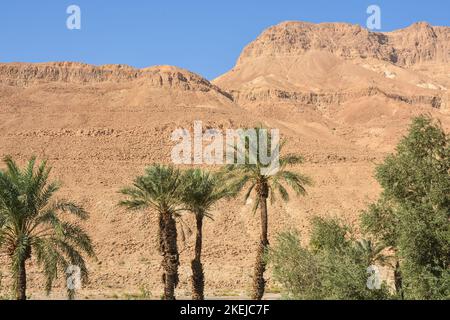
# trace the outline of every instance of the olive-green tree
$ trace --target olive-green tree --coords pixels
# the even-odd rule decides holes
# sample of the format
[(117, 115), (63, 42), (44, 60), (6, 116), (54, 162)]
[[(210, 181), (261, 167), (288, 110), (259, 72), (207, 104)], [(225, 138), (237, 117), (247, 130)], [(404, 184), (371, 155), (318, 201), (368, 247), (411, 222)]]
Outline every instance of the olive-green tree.
[(396, 257), (395, 278), (396, 286), (399, 296), (408, 299), (450, 299), (450, 150), (449, 137), (440, 124), (427, 116), (420, 116), (414, 119), (408, 133), (397, 146), (396, 153), (389, 156), (376, 168), (376, 177), (383, 189), (382, 195), (377, 203), (371, 205), (367, 211), (363, 213), (362, 220), (363, 229), (375, 238), (390, 246)]
[[(368, 251), (374, 257), (381, 260), (381, 253), (373, 255), (373, 251), (368, 248), (366, 241), (356, 240), (349, 226), (336, 219), (326, 219), (317, 217), (311, 220), (311, 234), (308, 246), (301, 244), (299, 232), (284, 232), (279, 235), (275, 245), (270, 249), (268, 258), (273, 267), (274, 278), (283, 285), (284, 291), (288, 298), (296, 299), (345, 300), (358, 300), (387, 299), (391, 298), (386, 284), (382, 283), (380, 288), (369, 288), (367, 284), (369, 278), (368, 269), (375, 261), (368, 259)], [(361, 247), (361, 242), (366, 244)]]

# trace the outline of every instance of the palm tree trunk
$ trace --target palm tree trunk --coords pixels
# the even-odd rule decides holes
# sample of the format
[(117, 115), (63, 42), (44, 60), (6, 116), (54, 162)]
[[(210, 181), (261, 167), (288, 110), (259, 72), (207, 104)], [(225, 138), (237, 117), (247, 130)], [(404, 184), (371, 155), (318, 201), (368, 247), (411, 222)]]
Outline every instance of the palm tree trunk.
[(179, 256), (177, 244), (177, 234), (176, 223), (171, 213), (162, 213), (162, 221), (160, 221), (160, 225), (163, 229), (161, 233), (162, 239), (161, 247), (163, 256), (162, 266), (164, 270), (163, 278), (164, 286), (164, 291), (163, 300), (175, 300), (175, 289), (178, 284), (178, 276)]
[(404, 298), (403, 286), (402, 282), (403, 282), (401, 270), (399, 261), (397, 259), (394, 273), (394, 279), (396, 292), (399, 297), (403, 300)]
[(26, 261), (27, 260), (23, 259), (19, 262), (19, 268), (16, 281), (16, 300), (26, 300), (26, 289), (27, 285), (26, 272)]
[(196, 224), (197, 232), (196, 236), (195, 253), (195, 258), (191, 261), (192, 275), (192, 300), (204, 300), (204, 277), (203, 266), (201, 261), (202, 243), (202, 232), (203, 218), (203, 214), (199, 213), (196, 216)]
[(267, 207), (268, 189), (267, 185), (262, 185), (259, 191), (260, 201), (261, 227), (261, 232), (259, 245), (257, 251), (256, 264), (255, 264), (253, 284), (253, 289), (252, 300), (261, 300), (264, 294), (266, 282), (264, 278), (264, 273), (266, 269), (265, 253), (266, 253), (269, 244), (268, 237), (268, 218)]

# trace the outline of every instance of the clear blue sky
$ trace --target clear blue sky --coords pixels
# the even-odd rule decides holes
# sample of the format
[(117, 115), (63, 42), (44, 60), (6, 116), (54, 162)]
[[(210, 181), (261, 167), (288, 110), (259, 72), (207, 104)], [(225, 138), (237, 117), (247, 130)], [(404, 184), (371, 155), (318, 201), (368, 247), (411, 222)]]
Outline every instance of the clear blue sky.
[[(0, 62), (13, 62), (78, 61), (97, 65), (115, 63), (128, 64), (139, 68), (161, 64), (175, 65), (191, 70), (211, 79), (227, 71), (233, 66), (243, 47), (251, 41), (267, 27), (286, 20), (298, 20), (314, 22), (347, 22), (366, 26), (366, 9), (371, 4), (380, 5), (382, 13), (382, 32), (405, 27), (416, 21), (427, 21), (434, 25), (450, 25), (450, 0), (408, 0), (313, 0), (309, 1), (295, 0), (160, 0), (69, 0), (6, 0), (0, 2)], [(66, 8), (72, 4), (79, 5), (82, 13), (82, 30), (67, 30), (66, 25)]]

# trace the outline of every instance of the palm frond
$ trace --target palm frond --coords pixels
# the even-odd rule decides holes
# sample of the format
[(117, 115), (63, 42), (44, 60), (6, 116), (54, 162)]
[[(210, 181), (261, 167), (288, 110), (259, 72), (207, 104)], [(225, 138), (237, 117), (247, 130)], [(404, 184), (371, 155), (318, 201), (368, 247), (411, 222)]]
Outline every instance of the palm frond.
[(224, 180), (226, 176), (221, 173), (216, 174), (200, 169), (191, 169), (184, 172), (182, 176), (182, 184), (181, 201), (187, 210), (197, 215), (200, 214), (206, 217), (212, 218), (210, 212), (213, 206), (220, 200), (234, 196), (238, 187), (235, 185), (231, 185), (228, 181)]
[(305, 186), (308, 186), (312, 184), (312, 182), (310, 178), (306, 176), (300, 174), (285, 170), (284, 170), (277, 173), (284, 182), (285, 182), (294, 190), (297, 195), (305, 195), (306, 191)]
[(254, 181), (248, 188), (244, 196), (244, 200), (245, 202), (246, 203), (250, 197), (252, 192), (255, 188), (256, 187), (256, 183)]
[(62, 212), (63, 213), (69, 213), (73, 215), (74, 215), (82, 220), (85, 220), (89, 218), (89, 213), (81, 206), (80, 206), (73, 202), (64, 200), (58, 200), (53, 206), (53, 210)]
[[(242, 191), (247, 184), (251, 186), (245, 192), (245, 199), (246, 201), (257, 185), (263, 186), (267, 184), (271, 203), (276, 202), (276, 193), (280, 194), (283, 201), (290, 201), (290, 196), (286, 185), (290, 187), (297, 195), (305, 195), (306, 191), (305, 187), (312, 184), (312, 180), (307, 176), (287, 170), (288, 167), (298, 165), (303, 163), (303, 157), (295, 154), (280, 155), (279, 160), (279, 167), (275, 170), (267, 170), (269, 166), (264, 166), (260, 161), (261, 157), (259, 147), (259, 140), (251, 142), (247, 142), (247, 146), (251, 143), (256, 143), (255, 146), (258, 154), (257, 158), (258, 160), (256, 164), (247, 163), (248, 157), (248, 152), (246, 151), (246, 164), (236, 164), (228, 165), (223, 169), (224, 173), (235, 187), (237, 192)], [(267, 134), (267, 146), (271, 145), (269, 149), (274, 150), (272, 144), (274, 143), (271, 134)], [(278, 147), (280, 154), (287, 140), (280, 141)], [(258, 207), (259, 198), (255, 203), (254, 211)], [(256, 132), (260, 132), (263, 127), (255, 128)], [(235, 148), (235, 152), (240, 151)], [(258, 133), (258, 139), (261, 139)]]
[(59, 270), (64, 270), (70, 263), (79, 265), (83, 270), (85, 279), (87, 279), (87, 270), (85, 266), (84, 254), (91, 257), (95, 256), (91, 240), (85, 231), (75, 223), (71, 223), (64, 221), (63, 217), (69, 213), (79, 220), (85, 220), (90, 216), (83, 207), (67, 200), (52, 201), (53, 196), (59, 190), (59, 183), (48, 181), (51, 169), (44, 160), (36, 169), (36, 159), (32, 158), (22, 171), (10, 157), (6, 157), (5, 162), (7, 167), (6, 171), (0, 171), (0, 250), (5, 250), (10, 260), (10, 265), (16, 289), (19, 279), (19, 273), (23, 264), (35, 253), (38, 264), (43, 270), (46, 280), (46, 290), (50, 292), (53, 281), (57, 278)]
[(259, 197), (255, 197), (255, 199), (252, 209), (252, 214), (255, 214), (257, 210), (259, 207), (260, 203), (260, 199)]

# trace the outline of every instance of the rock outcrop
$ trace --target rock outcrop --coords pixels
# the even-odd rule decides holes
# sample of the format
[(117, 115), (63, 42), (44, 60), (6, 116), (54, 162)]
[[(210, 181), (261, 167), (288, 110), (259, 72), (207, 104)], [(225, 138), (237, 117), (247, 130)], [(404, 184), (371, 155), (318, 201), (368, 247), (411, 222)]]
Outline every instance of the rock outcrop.
[(289, 101), (295, 104), (316, 105), (331, 105), (340, 104), (352, 99), (380, 95), (396, 101), (438, 108), (446, 108), (447, 104), (446, 96), (450, 85), (450, 27), (435, 27), (423, 22), (417, 23), (405, 29), (384, 33), (368, 31), (360, 26), (342, 23), (328, 23), (316, 24), (301, 22), (285, 22), (269, 28), (244, 49), (233, 69), (215, 80), (214, 83), (230, 91), (241, 104), (269, 103), (280, 100)]
[(200, 91), (206, 92), (214, 91), (231, 99), (231, 96), (202, 77), (192, 72), (179, 68), (171, 66), (156, 66), (143, 69), (136, 69), (126, 65), (113, 65), (95, 66), (86, 64), (69, 62), (63, 62), (59, 63), (53, 63), (31, 64), (26, 63), (0, 64), (0, 83), (11, 86), (26, 87), (39, 84), (52, 83), (82, 84), (123, 83), (129, 83), (135, 81), (140, 81), (151, 87), (160, 88)]
[(264, 56), (270, 56), (277, 57), (289, 55), (299, 55), (312, 50), (327, 51), (345, 59), (366, 58), (370, 57), (389, 62), (401, 66), (410, 66), (418, 63), (431, 61), (435, 62), (450, 63), (450, 27), (434, 27), (424, 22), (419, 22), (407, 28), (389, 33), (371, 32), (358, 25), (354, 25), (343, 23), (325, 23), (317, 24), (302, 22), (285, 22), (266, 30), (253, 42), (244, 49), (236, 65), (244, 64), (246, 61)]

